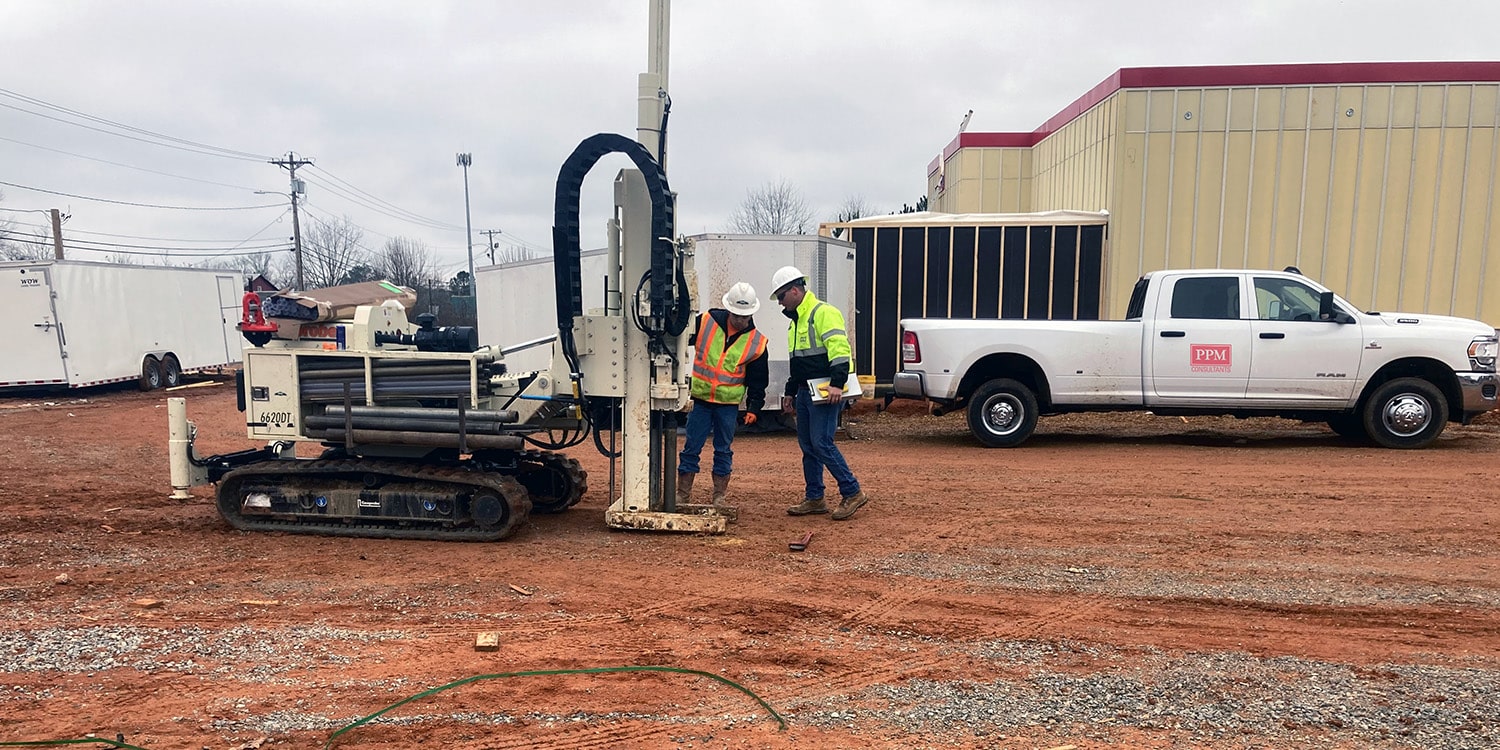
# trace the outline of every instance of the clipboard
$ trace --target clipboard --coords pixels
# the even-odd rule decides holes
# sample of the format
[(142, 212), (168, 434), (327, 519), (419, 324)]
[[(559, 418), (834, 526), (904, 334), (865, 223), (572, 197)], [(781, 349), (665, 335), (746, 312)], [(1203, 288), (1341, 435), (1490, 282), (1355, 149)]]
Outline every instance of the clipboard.
[[(828, 401), (828, 388), (831, 378), (825, 377), (821, 378), (812, 378), (807, 381), (810, 393), (811, 401), (815, 403), (820, 403)], [(856, 374), (851, 372), (847, 377), (843, 390), (843, 399), (855, 399), (863, 394)]]

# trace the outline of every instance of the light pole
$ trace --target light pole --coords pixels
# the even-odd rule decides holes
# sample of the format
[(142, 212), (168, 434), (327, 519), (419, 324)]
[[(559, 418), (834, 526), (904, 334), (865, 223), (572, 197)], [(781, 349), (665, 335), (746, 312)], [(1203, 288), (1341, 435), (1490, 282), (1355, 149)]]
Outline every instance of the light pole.
[(457, 164), (463, 168), (464, 178), (466, 226), (468, 246), (468, 267), (470, 296), (474, 296), (475, 288), (473, 254), (472, 226), (470, 217), (469, 194), (467, 171), (472, 161), (470, 153), (457, 153)]

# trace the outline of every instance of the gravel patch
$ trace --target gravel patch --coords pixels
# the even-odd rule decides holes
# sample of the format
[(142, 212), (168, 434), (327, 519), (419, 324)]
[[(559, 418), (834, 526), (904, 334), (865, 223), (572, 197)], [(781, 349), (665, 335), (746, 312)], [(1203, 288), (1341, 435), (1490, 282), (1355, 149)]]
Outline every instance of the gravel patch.
[[(1265, 659), (1234, 653), (1147, 656), (1127, 666), (1104, 664), (1104, 669), (1085, 674), (1037, 666), (1025, 678), (990, 682), (917, 680), (873, 687), (854, 696), (820, 701), (797, 714), (799, 721), (822, 726), (846, 726), (853, 720), (893, 724), (912, 732), (941, 734), (959, 729), (974, 736), (993, 738), (1043, 728), (1059, 736), (1110, 741), (1114, 726), (1167, 733), (1176, 740), (1278, 747), (1331, 738), (1360, 747), (1401, 748), (1490, 749), (1500, 743), (1500, 670), (1390, 664), (1358, 671), (1346, 665), (1288, 657)], [(1049, 659), (1045, 644), (993, 644), (982, 649), (1008, 662), (1012, 653), (1031, 666)], [(887, 704), (883, 709), (850, 708), (855, 702)]]
[(348, 664), (355, 656), (334, 651), (328, 646), (340, 642), (360, 643), (406, 639), (407, 635), (398, 631), (356, 631), (316, 625), (269, 629), (240, 626), (212, 630), (193, 626), (170, 629), (126, 626), (61, 627), (0, 631), (0, 673), (60, 672), (89, 674), (110, 669), (132, 669), (144, 672), (234, 672), (238, 678), (268, 678), (293, 670), (309, 668), (313, 664)]
[(973, 585), (986, 585), (1025, 590), (1148, 597), (1209, 599), (1249, 603), (1338, 606), (1397, 606), (1451, 604), (1500, 607), (1500, 590), (1413, 584), (1408, 580), (1389, 575), (1389, 583), (1372, 585), (1369, 571), (1356, 576), (1298, 568), (1295, 575), (1282, 575), (1277, 567), (1261, 563), (1223, 564), (1220, 568), (1189, 573), (1093, 565), (1079, 566), (1078, 559), (1095, 559), (1072, 550), (1064, 559), (1055, 555), (996, 550), (984, 552), (987, 562), (976, 562), (972, 553), (961, 556), (922, 552), (903, 552), (849, 566), (861, 572), (886, 576), (908, 576), (931, 580), (957, 580)]

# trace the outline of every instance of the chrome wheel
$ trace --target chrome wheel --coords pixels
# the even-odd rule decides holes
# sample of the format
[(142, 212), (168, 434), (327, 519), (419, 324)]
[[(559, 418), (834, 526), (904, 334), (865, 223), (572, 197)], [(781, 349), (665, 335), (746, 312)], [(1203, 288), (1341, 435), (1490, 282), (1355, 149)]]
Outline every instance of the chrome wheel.
[(1418, 393), (1402, 393), (1388, 400), (1382, 410), (1382, 420), (1385, 427), (1391, 434), (1401, 437), (1409, 437), (1419, 434), (1430, 424), (1432, 417), (1432, 404)]

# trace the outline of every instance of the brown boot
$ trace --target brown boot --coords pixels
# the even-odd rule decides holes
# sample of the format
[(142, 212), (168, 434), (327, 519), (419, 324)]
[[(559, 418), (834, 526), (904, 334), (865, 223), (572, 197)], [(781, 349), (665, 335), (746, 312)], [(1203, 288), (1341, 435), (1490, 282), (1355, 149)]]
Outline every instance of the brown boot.
[(713, 481), (712, 504), (716, 512), (724, 516), (731, 522), (737, 521), (737, 509), (729, 505), (727, 501), (727, 491), (731, 475), (716, 475), (712, 477)]
[(690, 473), (680, 472), (677, 474), (676, 495), (676, 504), (679, 506), (686, 505), (691, 503), (691, 495), (696, 473)]
[(832, 519), (838, 521), (845, 520), (853, 516), (869, 499), (867, 495), (862, 492), (842, 498), (839, 505), (832, 515)]
[(802, 503), (787, 509), (789, 515), (797, 516), (819, 514), (825, 514), (829, 512), (826, 504), (823, 498), (817, 498), (815, 499), (804, 499)]

